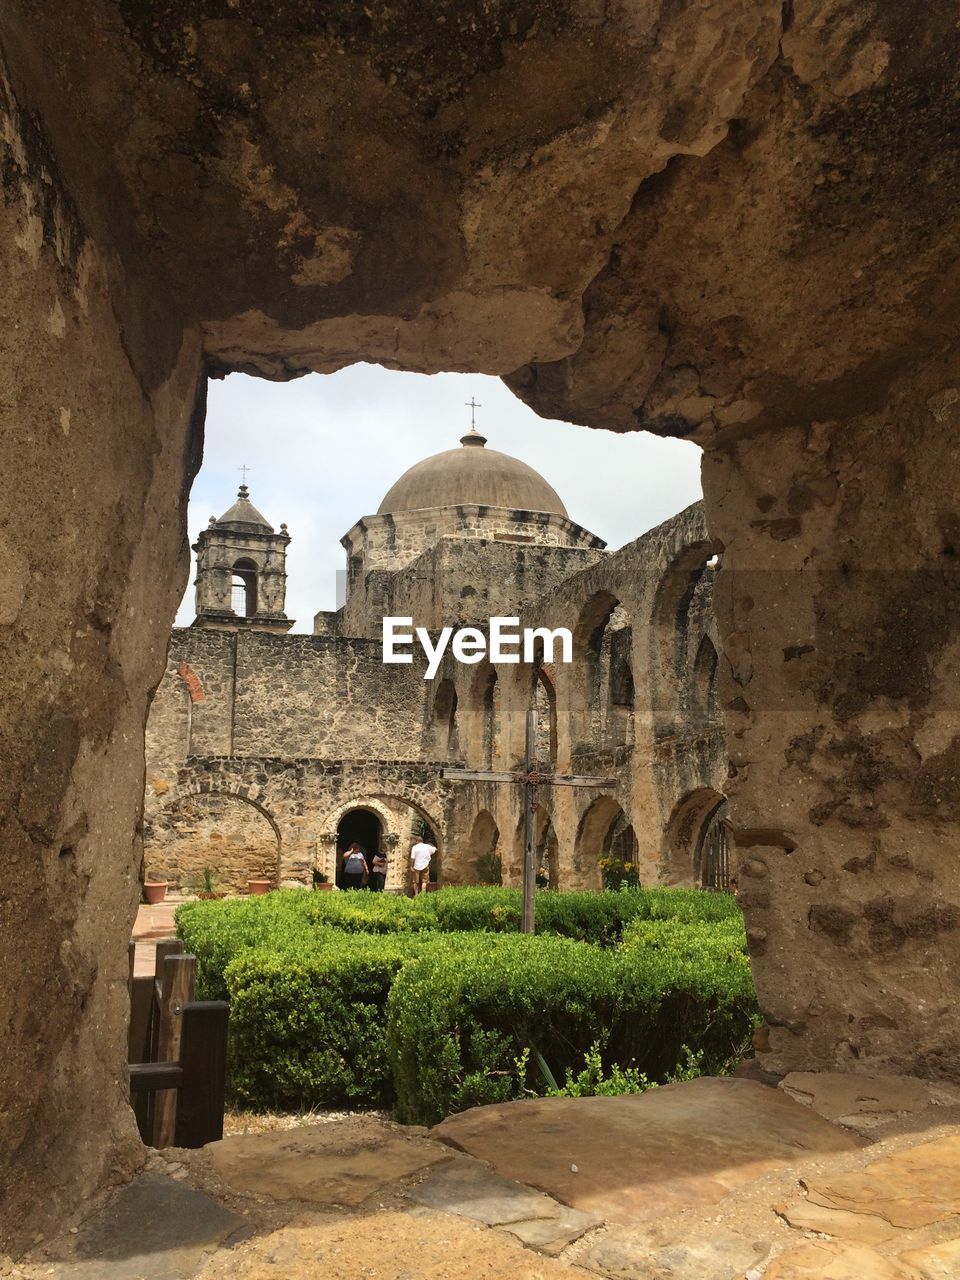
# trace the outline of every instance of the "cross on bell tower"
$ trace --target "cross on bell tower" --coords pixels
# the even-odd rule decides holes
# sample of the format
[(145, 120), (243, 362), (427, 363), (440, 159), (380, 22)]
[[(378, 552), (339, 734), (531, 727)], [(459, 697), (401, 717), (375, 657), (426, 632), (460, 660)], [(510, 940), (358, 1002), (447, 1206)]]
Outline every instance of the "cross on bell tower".
[(286, 633), (294, 623), (284, 612), (286, 575), (285, 556), (290, 539), (286, 524), (281, 524), (279, 534), (252, 504), (245, 481), (249, 467), (239, 467), (243, 480), (235, 503), (218, 519), (211, 516), (208, 528), (201, 532), (193, 549), (197, 554), (196, 599), (196, 617), (192, 625), (201, 629), (274, 631)]

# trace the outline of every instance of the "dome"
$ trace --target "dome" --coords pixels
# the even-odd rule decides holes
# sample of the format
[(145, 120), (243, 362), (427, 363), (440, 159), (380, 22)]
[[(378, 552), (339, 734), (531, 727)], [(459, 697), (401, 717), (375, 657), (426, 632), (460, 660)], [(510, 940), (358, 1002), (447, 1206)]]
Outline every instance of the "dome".
[(247, 486), (243, 483), (239, 490), (237, 499), (228, 511), (215, 521), (211, 517), (211, 524), (238, 532), (260, 531), (270, 533), (274, 532), (273, 528), (265, 518), (253, 505), (249, 499)]
[(461, 438), (461, 447), (445, 451), (424, 459), (405, 472), (389, 490), (378, 509), (379, 515), (430, 508), (472, 505), (551, 513), (567, 517), (565, 506), (552, 486), (535, 470), (523, 462), (500, 452), (485, 448), (486, 438), (474, 430)]

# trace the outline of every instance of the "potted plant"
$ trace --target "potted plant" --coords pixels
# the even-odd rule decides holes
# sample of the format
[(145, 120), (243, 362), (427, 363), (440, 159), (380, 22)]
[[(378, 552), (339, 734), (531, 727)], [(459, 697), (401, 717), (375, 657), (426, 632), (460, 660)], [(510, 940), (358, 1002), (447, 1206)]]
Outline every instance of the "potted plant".
[(333, 887), (326, 874), (314, 868), (312, 879), (314, 890), (321, 891), (330, 891)]
[(598, 861), (604, 889), (618, 890), (624, 888), (639, 888), (639, 869), (635, 863), (615, 857), (603, 857)]
[(149, 905), (156, 905), (164, 901), (169, 882), (165, 881), (151, 879), (146, 877), (142, 887), (144, 900)]
[(270, 891), (272, 887), (272, 881), (268, 879), (252, 878), (247, 880), (248, 890), (251, 895), (263, 895)]
[(223, 898), (227, 896), (225, 891), (221, 889), (219, 880), (216, 874), (210, 866), (204, 866), (201, 872), (190, 877), (187, 882), (188, 886), (194, 891), (199, 899), (206, 900)]

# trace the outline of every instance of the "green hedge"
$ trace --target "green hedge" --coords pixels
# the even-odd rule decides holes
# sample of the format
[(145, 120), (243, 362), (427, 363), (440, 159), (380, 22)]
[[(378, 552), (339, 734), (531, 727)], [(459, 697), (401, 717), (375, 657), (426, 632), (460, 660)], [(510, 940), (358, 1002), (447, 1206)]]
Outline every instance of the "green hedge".
[[(516, 933), (520, 928), (521, 898), (519, 890), (489, 887), (465, 888), (451, 887), (413, 900), (385, 894), (284, 891), (244, 899), (199, 901), (182, 904), (176, 912), (177, 932), (198, 960), (198, 991), (202, 998), (226, 998), (225, 968), (234, 957), (253, 947), (284, 949), (310, 947), (328, 928), (347, 933), (489, 932)], [(615, 945), (634, 920), (673, 919), (692, 921), (740, 920), (739, 908), (731, 895), (679, 889), (642, 889), (618, 891), (561, 893), (546, 891), (538, 893), (536, 907), (538, 932), (563, 936), (604, 946)]]
[(230, 1007), (229, 1087), (236, 1101), (256, 1107), (290, 1110), (337, 1106), (389, 1106), (393, 1099), (393, 1085), (386, 1050), (386, 999), (399, 968), (417, 954), (423, 943), (415, 936), (363, 937), (331, 933), (306, 952), (250, 949), (227, 965), (225, 978)]
[[(748, 962), (729, 926), (723, 944), (712, 950), (705, 936), (712, 926), (650, 923), (625, 946), (613, 951), (557, 937), (510, 937), (482, 947), (474, 935), (456, 948), (425, 947), (397, 972), (387, 1003), (387, 1044), (396, 1092), (396, 1115), (402, 1122), (430, 1124), (466, 1107), (547, 1091), (547, 1081), (535, 1065), (540, 1054), (557, 1080), (580, 1069), (591, 1044), (601, 1044), (607, 1061), (634, 1066), (653, 1080), (666, 1078), (682, 1065), (689, 1047), (701, 1052), (704, 1072), (719, 1071), (744, 1042), (756, 1017), (756, 1002)], [(686, 954), (687, 932), (694, 935), (693, 956)], [(658, 929), (666, 935), (655, 942)]]

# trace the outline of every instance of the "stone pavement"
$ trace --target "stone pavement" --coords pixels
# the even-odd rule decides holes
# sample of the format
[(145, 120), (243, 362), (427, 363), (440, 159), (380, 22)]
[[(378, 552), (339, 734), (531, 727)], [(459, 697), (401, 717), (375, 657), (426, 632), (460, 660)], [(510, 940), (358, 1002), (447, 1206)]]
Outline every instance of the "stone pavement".
[(154, 905), (140, 904), (132, 933), (132, 940), (136, 942), (134, 976), (149, 976), (155, 972), (155, 945), (158, 940), (175, 936), (174, 913), (182, 898), (168, 899), (162, 903)]
[(0, 1275), (36, 1280), (355, 1280), (559, 1280), (574, 1276), (630, 1280), (960, 1280), (960, 1091), (906, 1078), (794, 1074), (775, 1090), (747, 1080), (698, 1080), (631, 1097), (539, 1100), (475, 1109), (427, 1131), (362, 1114), (271, 1132), (231, 1136), (200, 1151), (150, 1152), (135, 1183), (101, 1197), (84, 1218), (14, 1268), (0, 1260)]

